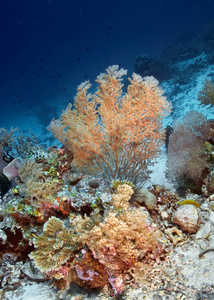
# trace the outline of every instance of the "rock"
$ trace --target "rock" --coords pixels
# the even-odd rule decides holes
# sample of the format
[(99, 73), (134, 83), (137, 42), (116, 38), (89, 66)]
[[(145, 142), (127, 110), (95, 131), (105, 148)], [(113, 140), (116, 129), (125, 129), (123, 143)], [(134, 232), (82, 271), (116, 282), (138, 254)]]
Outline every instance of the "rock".
[(161, 213), (161, 217), (164, 221), (164, 219), (168, 219), (169, 216), (167, 212), (166, 211), (162, 211)]
[(39, 282), (45, 281), (49, 279), (48, 278), (45, 274), (41, 273), (41, 272), (36, 266), (34, 261), (27, 261), (22, 267), (22, 271), (26, 276), (32, 280)]
[(21, 268), (23, 264), (23, 262), (17, 262), (17, 256), (15, 256), (12, 254), (8, 253), (4, 253), (2, 257), (2, 260), (0, 270), (0, 287), (4, 289), (8, 289), (13, 290), (20, 284), (21, 280)]
[(213, 211), (214, 211), (214, 201), (211, 201), (209, 204), (209, 208)]
[(210, 220), (214, 226), (214, 214), (213, 210), (210, 214)]
[(210, 244), (207, 240), (203, 239), (199, 239), (198, 238), (197, 243), (200, 247), (203, 251), (204, 250), (207, 249), (210, 245)]
[(93, 179), (88, 182), (90, 183), (88, 183), (90, 188), (94, 188), (94, 189), (98, 188), (100, 184), (99, 184), (98, 180), (94, 179)]
[(207, 238), (210, 233), (211, 229), (211, 224), (208, 220), (199, 230), (196, 235), (196, 239), (205, 238), (203, 239)]
[(196, 233), (201, 221), (200, 212), (195, 206), (191, 205), (184, 205), (179, 207), (178, 207), (171, 219), (173, 223), (177, 224), (178, 225), (182, 228), (183, 231), (186, 231), (190, 233)]
[(160, 81), (169, 79), (172, 75), (171, 71), (168, 65), (163, 60), (159, 59), (150, 58), (145, 55), (137, 56), (134, 67), (135, 68), (135, 72), (143, 77), (147, 76), (151, 76), (151, 75), (158, 79)]
[(145, 204), (148, 209), (154, 209), (157, 205), (157, 200), (155, 196), (155, 195), (150, 192), (145, 188), (144, 189), (143, 187), (139, 189), (134, 193), (133, 198), (132, 200), (140, 204)]

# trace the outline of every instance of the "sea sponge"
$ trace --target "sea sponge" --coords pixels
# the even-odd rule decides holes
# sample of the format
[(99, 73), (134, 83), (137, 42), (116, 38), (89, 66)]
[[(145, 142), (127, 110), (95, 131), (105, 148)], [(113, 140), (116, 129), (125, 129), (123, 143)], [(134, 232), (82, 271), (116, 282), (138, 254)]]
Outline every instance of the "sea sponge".
[(3, 173), (11, 182), (11, 180), (19, 175), (18, 173), (23, 163), (23, 160), (19, 157), (18, 157), (14, 159), (3, 169)]

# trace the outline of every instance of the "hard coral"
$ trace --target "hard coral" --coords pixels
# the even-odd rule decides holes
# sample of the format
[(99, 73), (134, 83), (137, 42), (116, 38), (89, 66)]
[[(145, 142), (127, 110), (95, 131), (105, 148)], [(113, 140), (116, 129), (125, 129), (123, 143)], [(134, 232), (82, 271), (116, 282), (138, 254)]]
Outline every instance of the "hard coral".
[(151, 160), (157, 157), (164, 139), (164, 131), (162, 125), (162, 118), (170, 112), (170, 104), (163, 95), (163, 91), (154, 77), (142, 77), (134, 73), (130, 82), (127, 92), (123, 96), (122, 83), (122, 76), (126, 75), (127, 71), (115, 65), (108, 68), (105, 74), (101, 74), (96, 78), (99, 85), (97, 92), (92, 95), (87, 92), (91, 86), (88, 81), (81, 84), (78, 89), (73, 109), (70, 103), (67, 108), (62, 114), (60, 120), (52, 120), (49, 128), (53, 135), (69, 149), (73, 152), (74, 158), (73, 162), (76, 167), (92, 173), (100, 173), (108, 179), (127, 179), (135, 182), (140, 179), (144, 179), (148, 174), (148, 167), (151, 163)]
[(36, 264), (40, 270), (46, 273), (53, 271), (56, 271), (61, 268), (63, 264), (64, 264), (73, 256), (73, 252), (76, 248), (75, 243), (77, 242), (66, 227), (64, 225), (62, 221), (54, 217), (52, 217), (45, 223), (42, 235), (35, 239), (34, 244), (37, 249), (29, 255), (30, 257), (35, 260)]

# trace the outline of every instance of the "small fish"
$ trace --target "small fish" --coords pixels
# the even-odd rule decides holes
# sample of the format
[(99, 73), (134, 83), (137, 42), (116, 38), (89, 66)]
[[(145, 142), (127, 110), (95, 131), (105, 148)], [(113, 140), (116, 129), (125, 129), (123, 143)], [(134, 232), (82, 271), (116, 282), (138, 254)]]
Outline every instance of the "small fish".
[(12, 191), (14, 195), (18, 195), (19, 194), (19, 190), (17, 188), (13, 188), (15, 189), (12, 189)]
[(189, 199), (186, 200), (178, 202), (177, 203), (181, 205), (193, 205), (198, 208), (200, 207), (200, 204), (197, 202), (193, 200)]

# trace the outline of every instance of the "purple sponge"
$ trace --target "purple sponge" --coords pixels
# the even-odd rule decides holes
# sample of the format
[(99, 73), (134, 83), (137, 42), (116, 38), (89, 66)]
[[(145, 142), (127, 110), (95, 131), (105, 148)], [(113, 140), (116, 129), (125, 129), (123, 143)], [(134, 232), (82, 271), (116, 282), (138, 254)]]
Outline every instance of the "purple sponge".
[(23, 162), (23, 160), (22, 159), (18, 157), (18, 158), (13, 159), (5, 168), (4, 166), (3, 173), (8, 179), (10, 181), (17, 176), (18, 176), (18, 171), (20, 168)]

